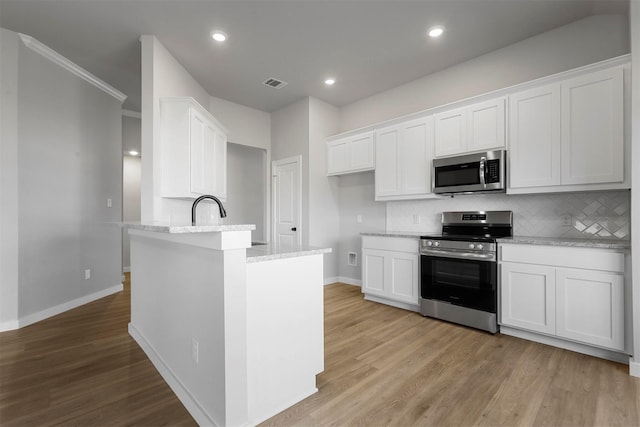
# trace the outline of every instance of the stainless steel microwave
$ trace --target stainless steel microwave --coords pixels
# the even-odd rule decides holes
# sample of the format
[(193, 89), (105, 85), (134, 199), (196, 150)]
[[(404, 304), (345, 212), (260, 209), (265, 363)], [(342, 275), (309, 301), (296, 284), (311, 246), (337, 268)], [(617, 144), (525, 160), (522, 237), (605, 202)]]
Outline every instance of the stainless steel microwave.
[(489, 192), (506, 192), (506, 150), (495, 150), (494, 151), (434, 159), (432, 163), (432, 189), (433, 193), (447, 194), (460, 193)]

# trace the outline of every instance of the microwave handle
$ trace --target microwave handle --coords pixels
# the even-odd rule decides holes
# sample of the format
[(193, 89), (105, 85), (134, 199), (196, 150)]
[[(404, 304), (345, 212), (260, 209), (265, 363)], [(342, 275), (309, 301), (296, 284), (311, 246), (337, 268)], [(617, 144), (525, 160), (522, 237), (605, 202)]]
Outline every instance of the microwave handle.
[(486, 157), (482, 156), (480, 160), (479, 171), (479, 175), (480, 183), (482, 186), (482, 188), (486, 188), (485, 176), (486, 164)]

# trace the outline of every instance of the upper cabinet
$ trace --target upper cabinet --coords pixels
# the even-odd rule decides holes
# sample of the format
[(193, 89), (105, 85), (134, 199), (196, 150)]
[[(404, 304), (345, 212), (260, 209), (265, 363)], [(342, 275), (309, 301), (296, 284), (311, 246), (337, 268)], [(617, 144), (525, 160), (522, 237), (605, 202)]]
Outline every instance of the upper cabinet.
[(327, 175), (338, 175), (364, 171), (374, 169), (375, 165), (374, 131), (370, 131), (332, 141), (327, 142), (328, 155), (327, 156)]
[(512, 94), (509, 98), (509, 167), (510, 173), (509, 188), (511, 193), (524, 192), (565, 191), (614, 188), (628, 188), (628, 171), (625, 165), (624, 120), (624, 67), (618, 67), (602, 70)]
[(435, 115), (435, 156), (439, 157), (501, 148), (505, 148), (505, 98), (502, 97), (442, 112)]
[(404, 122), (400, 124), (377, 130), (376, 135), (375, 198), (377, 200), (389, 200), (412, 199), (432, 197), (430, 168), (433, 155), (433, 116), (427, 116), (422, 118)]
[(196, 198), (204, 194), (210, 194), (226, 201), (226, 186), (227, 142), (226, 130), (212, 115), (192, 98), (182, 97), (178, 98), (161, 98), (160, 103), (161, 131), (162, 147), (161, 153), (162, 197)]

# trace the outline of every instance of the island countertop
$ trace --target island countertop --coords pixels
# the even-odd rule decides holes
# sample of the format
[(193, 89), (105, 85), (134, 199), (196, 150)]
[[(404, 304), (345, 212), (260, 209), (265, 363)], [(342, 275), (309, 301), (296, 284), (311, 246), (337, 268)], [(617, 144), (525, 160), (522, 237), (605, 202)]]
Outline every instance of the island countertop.
[(255, 230), (256, 228), (255, 224), (224, 224), (198, 225), (194, 226), (186, 224), (180, 225), (159, 222), (157, 223), (124, 223), (125, 228), (162, 233), (175, 234), (202, 233), (231, 231), (248, 231)]
[(247, 258), (247, 263), (266, 261), (280, 259), (328, 253), (332, 252), (332, 248), (321, 248), (305, 245), (299, 245), (280, 247), (277, 245), (268, 244), (264, 245), (258, 245), (247, 248), (246, 252)]

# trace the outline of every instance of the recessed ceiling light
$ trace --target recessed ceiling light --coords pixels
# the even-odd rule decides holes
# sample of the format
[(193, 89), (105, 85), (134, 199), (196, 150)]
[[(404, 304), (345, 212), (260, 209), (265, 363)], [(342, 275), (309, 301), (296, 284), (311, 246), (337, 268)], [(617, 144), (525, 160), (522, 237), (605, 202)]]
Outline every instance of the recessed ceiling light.
[(139, 152), (135, 150), (132, 150), (128, 152), (130, 154), (128, 155), (134, 156), (138, 156), (139, 154)]
[(436, 26), (429, 29), (428, 34), (430, 37), (435, 38), (440, 37), (444, 32), (445, 28), (442, 26)]
[(220, 31), (215, 31), (211, 33), (211, 37), (216, 41), (220, 42), (224, 42), (227, 38), (227, 35), (224, 33)]
[(326, 85), (331, 86), (331, 85), (335, 84), (335, 79), (333, 78), (327, 78), (324, 82)]

